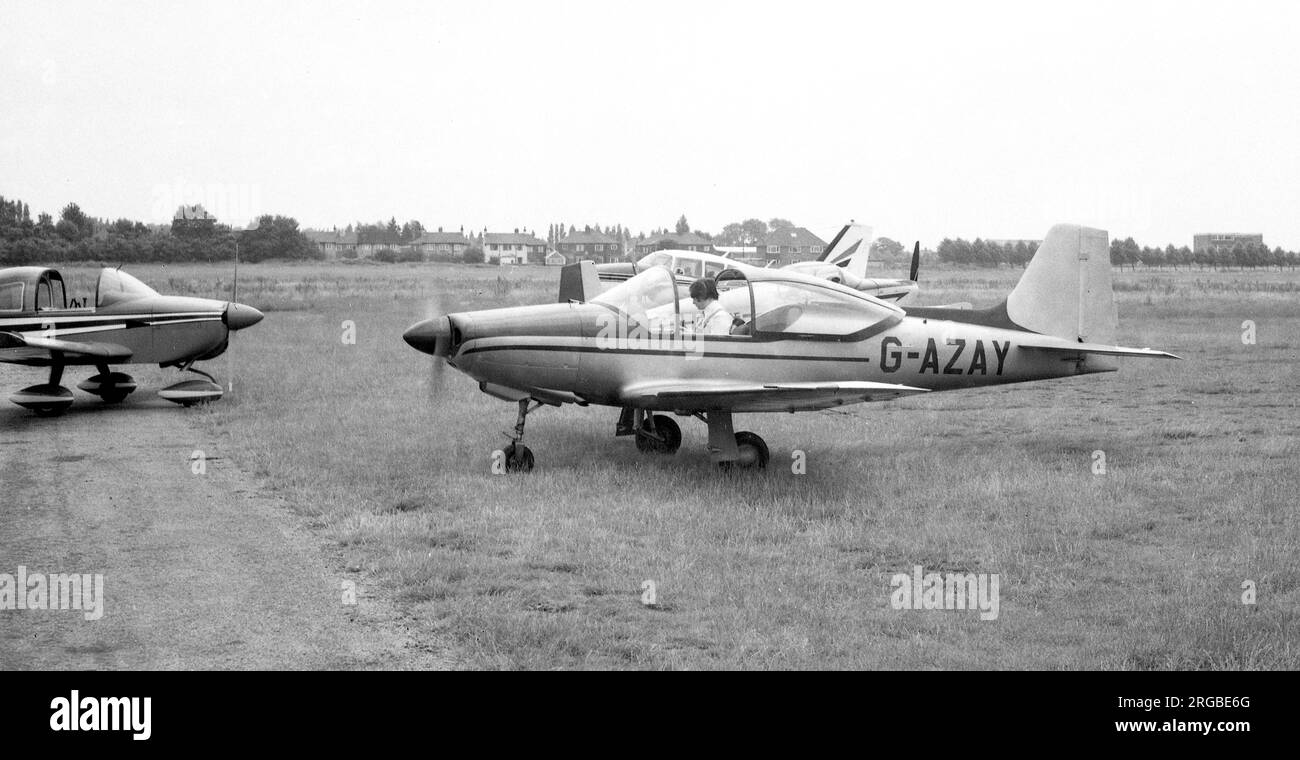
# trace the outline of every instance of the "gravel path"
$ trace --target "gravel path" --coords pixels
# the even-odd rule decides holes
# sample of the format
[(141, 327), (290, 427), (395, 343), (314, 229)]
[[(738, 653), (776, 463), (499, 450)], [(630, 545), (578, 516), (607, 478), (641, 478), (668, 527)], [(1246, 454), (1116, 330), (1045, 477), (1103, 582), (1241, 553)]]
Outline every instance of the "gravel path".
[[(0, 412), (0, 573), (79, 573), (103, 575), (103, 616), (91, 621), (79, 610), (0, 609), (0, 669), (257, 669), (448, 668), (452, 660), (438, 643), (415, 641), (395, 606), (359, 575), (346, 572), (330, 544), (303, 527), (304, 519), (228, 463), (221, 442), (199, 433), (191, 412), (162, 401), (144, 387), (122, 406), (106, 406), (78, 391), (76, 404), (62, 417), (45, 420), (6, 402)], [(193, 474), (191, 456), (198, 449), (206, 455), (206, 474)], [(345, 604), (345, 582), (356, 583), (355, 604)], [(0, 370), (8, 386), (26, 377)]]

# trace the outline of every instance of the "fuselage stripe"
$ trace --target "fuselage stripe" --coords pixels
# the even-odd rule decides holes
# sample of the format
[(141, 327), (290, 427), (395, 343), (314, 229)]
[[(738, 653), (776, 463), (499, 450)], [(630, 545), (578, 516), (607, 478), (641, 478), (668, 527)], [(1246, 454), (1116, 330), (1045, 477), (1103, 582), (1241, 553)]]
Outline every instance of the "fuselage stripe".
[(512, 344), (495, 346), (478, 346), (466, 348), (451, 359), (471, 354), (494, 351), (534, 351), (626, 354), (635, 355), (689, 356), (707, 356), (711, 358), (740, 359), (761, 359), (787, 361), (820, 361), (870, 363), (869, 357), (834, 356), (776, 355), (727, 352), (708, 349), (702, 352), (678, 349), (605, 348), (592, 346), (554, 345), (533, 345)]

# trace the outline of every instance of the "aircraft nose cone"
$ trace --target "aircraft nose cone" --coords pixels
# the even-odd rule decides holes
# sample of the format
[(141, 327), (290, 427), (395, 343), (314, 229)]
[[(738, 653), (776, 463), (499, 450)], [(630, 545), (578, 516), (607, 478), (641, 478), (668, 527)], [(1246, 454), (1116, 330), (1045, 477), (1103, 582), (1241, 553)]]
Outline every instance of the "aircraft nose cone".
[(246, 305), (230, 302), (227, 307), (222, 318), (229, 330), (236, 331), (250, 327), (261, 321), (264, 315), (258, 310)]
[(407, 329), (403, 335), (403, 339), (415, 349), (428, 354), (438, 355), (439, 341), (446, 347), (450, 336), (450, 323), (447, 317), (440, 317), (420, 322)]

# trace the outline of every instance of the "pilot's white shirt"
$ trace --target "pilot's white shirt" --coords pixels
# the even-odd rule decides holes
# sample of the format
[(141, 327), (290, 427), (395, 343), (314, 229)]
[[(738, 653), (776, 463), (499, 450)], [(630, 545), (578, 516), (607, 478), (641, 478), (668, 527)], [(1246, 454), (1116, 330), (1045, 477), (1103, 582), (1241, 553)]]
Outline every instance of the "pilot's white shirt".
[(728, 335), (732, 326), (733, 318), (731, 314), (721, 307), (717, 299), (709, 302), (695, 320), (694, 326), (696, 334), (717, 335)]

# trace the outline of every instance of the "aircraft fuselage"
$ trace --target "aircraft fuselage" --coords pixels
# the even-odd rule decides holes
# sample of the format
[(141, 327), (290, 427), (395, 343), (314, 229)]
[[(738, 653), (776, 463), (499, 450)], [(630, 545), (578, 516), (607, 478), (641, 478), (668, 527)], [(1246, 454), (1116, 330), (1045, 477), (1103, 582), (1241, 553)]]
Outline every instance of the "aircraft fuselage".
[[(526, 391), (536, 389), (571, 393), (590, 403), (620, 405), (620, 393), (628, 384), (661, 378), (688, 381), (746, 380), (770, 383), (870, 381), (905, 385), (938, 391), (1043, 379), (1112, 369), (1082, 358), (1075, 360), (1017, 348), (1023, 331), (923, 317), (899, 316), (856, 335), (833, 339), (777, 334), (707, 336), (639, 335), (634, 328), (620, 335), (609, 309), (597, 304), (555, 304), (456, 314), (451, 317), (459, 341), (448, 358), (453, 365), (478, 381)], [(788, 411), (786, 403), (761, 401), (731, 411)], [(668, 411), (696, 411), (676, 405)]]

